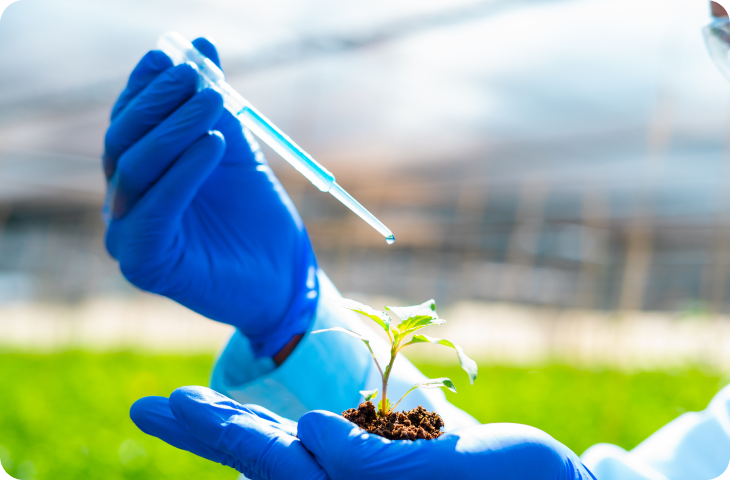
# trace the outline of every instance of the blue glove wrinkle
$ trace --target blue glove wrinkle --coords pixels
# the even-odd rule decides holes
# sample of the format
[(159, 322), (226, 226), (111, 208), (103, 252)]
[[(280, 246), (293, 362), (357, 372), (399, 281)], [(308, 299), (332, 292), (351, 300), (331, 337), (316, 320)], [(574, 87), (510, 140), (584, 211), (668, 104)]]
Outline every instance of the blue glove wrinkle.
[(122, 217), (141, 197), (148, 188), (161, 177), (170, 166), (185, 150), (213, 127), (220, 117), (223, 109), (223, 99), (219, 93), (211, 89), (206, 89), (201, 91), (125, 152), (121, 157), (110, 186), (112, 190), (112, 218), (117, 219)]
[(219, 164), (226, 148), (226, 142), (221, 133), (216, 131), (209, 131), (192, 145), (170, 168), (165, 174), (144, 196), (139, 202), (137, 206), (141, 214), (160, 209), (164, 210), (173, 221), (179, 222), (202, 185)]
[[(175, 267), (184, 251), (180, 244), (181, 234), (179, 229), (180, 217), (212, 170), (216, 167), (225, 149), (225, 141), (218, 132), (209, 132), (186, 151), (170, 169), (166, 176), (155, 185), (141, 200), (128, 218), (111, 222), (107, 230), (106, 245), (110, 254), (119, 261), (122, 272), (133, 284), (156, 293), (162, 293), (169, 284), (166, 280), (170, 270)], [(129, 245), (124, 243), (125, 238), (134, 237), (153, 235), (161, 244), (157, 250), (151, 251), (145, 248), (138, 252), (135, 244)], [(162, 281), (161, 285), (153, 286), (152, 277)], [(155, 210), (164, 210), (165, 215), (155, 214)], [(138, 268), (145, 264), (145, 269)], [(164, 242), (169, 243), (165, 249)]]
[(157, 77), (129, 102), (128, 106), (121, 112), (111, 124), (105, 136), (105, 150), (104, 161), (105, 173), (109, 179), (116, 169), (116, 165), (120, 156), (129, 148), (193, 96), (197, 89), (197, 73), (189, 64), (182, 64), (169, 69)]
[(244, 404), (243, 406), (245, 409), (258, 417), (271, 422), (283, 431), (293, 436), (297, 436), (297, 423), (289, 419), (284, 418), (258, 405), (250, 404)]
[(174, 65), (171, 59), (163, 52), (154, 50), (147, 53), (139, 62), (132, 72), (128, 81), (127, 85), (112, 109), (111, 119), (112, 123), (118, 115), (122, 112), (130, 100), (140, 92), (161, 73)]

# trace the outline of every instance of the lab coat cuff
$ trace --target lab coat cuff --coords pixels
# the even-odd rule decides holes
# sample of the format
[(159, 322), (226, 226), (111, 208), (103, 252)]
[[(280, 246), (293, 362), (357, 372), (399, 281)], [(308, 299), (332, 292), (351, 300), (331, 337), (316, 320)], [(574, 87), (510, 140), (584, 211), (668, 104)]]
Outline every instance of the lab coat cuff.
[[(373, 335), (370, 329), (336, 305), (321, 298), (317, 306), (314, 321), (297, 346), (284, 363), (277, 367), (269, 357), (255, 358), (249, 340), (237, 330), (220, 355), (212, 374), (211, 387), (241, 403), (256, 403), (286, 418), (297, 419), (309, 410), (320, 409), (339, 412), (356, 405), (361, 399), (359, 391), (363, 389), (374, 367), (371, 356), (360, 340), (337, 332), (310, 333), (315, 330), (337, 327), (344, 327), (369, 337)], [(321, 297), (339, 296), (338, 292), (320, 270), (319, 275)]]

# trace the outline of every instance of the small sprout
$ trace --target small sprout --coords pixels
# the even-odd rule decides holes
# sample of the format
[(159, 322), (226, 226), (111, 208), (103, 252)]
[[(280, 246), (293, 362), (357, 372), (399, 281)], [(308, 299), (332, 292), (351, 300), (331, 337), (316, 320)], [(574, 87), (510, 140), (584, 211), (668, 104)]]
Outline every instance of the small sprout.
[(359, 392), (364, 398), (366, 402), (371, 400), (377, 396), (378, 391), (377, 387), (376, 389), (370, 390), (364, 390)]
[[(378, 415), (383, 416), (389, 415), (407, 395), (417, 388), (424, 388), (428, 389), (445, 387), (452, 391), (456, 392), (453, 382), (447, 378), (441, 378), (423, 381), (417, 384), (409, 390), (392, 407), (387, 397), (388, 380), (397, 354), (407, 346), (419, 343), (429, 343), (447, 346), (456, 350), (461, 367), (468, 375), (471, 385), (477, 377), (477, 365), (473, 360), (466, 356), (462, 348), (445, 339), (434, 338), (414, 332), (426, 327), (443, 324), (445, 320), (439, 318), (436, 309), (435, 300), (429, 300), (419, 305), (401, 307), (385, 306), (386, 310), (396, 315), (400, 321), (398, 325), (393, 328), (391, 316), (387, 313), (375, 310), (370, 307), (348, 299), (340, 298), (331, 298), (335, 303), (343, 307), (361, 314), (375, 321), (386, 333), (391, 344), (390, 361), (383, 371), (370, 345), (370, 340), (359, 333), (340, 327), (335, 327), (312, 332), (313, 334), (331, 331), (335, 331), (347, 334), (364, 342), (369, 350), (381, 375), (382, 385), (382, 394), (378, 410)], [(360, 392), (368, 402), (377, 396), (378, 389)], [(408, 335), (412, 335), (409, 341), (405, 341)]]

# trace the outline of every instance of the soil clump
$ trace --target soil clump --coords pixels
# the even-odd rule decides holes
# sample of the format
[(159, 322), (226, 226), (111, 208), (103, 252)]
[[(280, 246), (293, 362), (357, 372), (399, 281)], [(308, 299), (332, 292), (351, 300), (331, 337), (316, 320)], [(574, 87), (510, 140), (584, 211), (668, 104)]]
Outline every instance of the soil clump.
[(377, 416), (376, 406), (370, 401), (360, 404), (357, 409), (349, 409), (343, 412), (342, 416), (368, 432), (392, 440), (404, 440), (433, 439), (437, 438), (442, 434), (441, 429), (444, 425), (442, 418), (434, 412), (427, 411), (424, 407), (419, 406), (407, 412), (392, 412), (386, 417)]

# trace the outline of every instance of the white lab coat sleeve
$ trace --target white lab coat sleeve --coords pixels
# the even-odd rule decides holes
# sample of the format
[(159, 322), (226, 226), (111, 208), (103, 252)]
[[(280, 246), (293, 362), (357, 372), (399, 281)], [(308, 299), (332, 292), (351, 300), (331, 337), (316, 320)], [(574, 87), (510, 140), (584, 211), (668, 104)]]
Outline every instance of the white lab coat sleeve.
[[(260, 405), (286, 418), (296, 420), (307, 411), (319, 409), (340, 413), (346, 409), (356, 407), (363, 399), (359, 391), (380, 388), (380, 375), (368, 350), (362, 341), (340, 332), (311, 333), (311, 331), (339, 326), (359, 333), (371, 339), (371, 344), (382, 366), (386, 366), (389, 353), (387, 342), (354, 314), (328, 301), (326, 297), (336, 297), (340, 294), (321, 270), (318, 274), (320, 285), (320, 297), (313, 325), (286, 361), (277, 368), (270, 358), (255, 359), (245, 336), (236, 331), (220, 354), (212, 373), (211, 388), (243, 404), (250, 403)], [(410, 394), (401, 404), (405, 410), (421, 405), (442, 415), (447, 430), (478, 424), (475, 419), (447, 401), (443, 391), (418, 389)], [(389, 381), (388, 397), (394, 402), (416, 383), (427, 378), (403, 356), (399, 354)]]
[[(730, 385), (719, 392), (713, 399), (705, 411), (685, 413), (660, 429), (631, 451), (610, 444), (598, 444), (588, 449), (582, 456), (582, 461), (594, 474), (600, 480), (710, 480), (719, 477), (728, 467), (730, 460)], [(727, 477), (723, 476), (723, 480), (730, 480), (730, 471)]]

